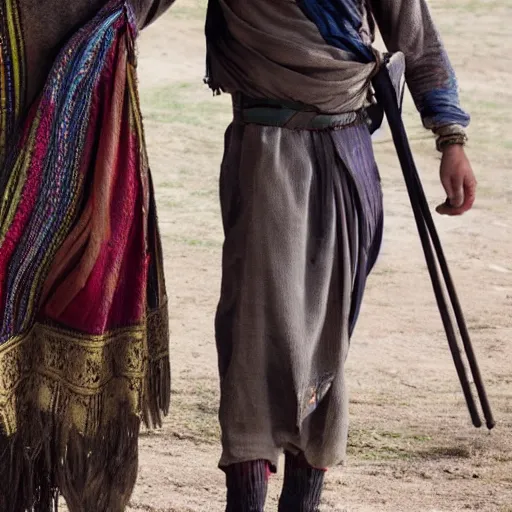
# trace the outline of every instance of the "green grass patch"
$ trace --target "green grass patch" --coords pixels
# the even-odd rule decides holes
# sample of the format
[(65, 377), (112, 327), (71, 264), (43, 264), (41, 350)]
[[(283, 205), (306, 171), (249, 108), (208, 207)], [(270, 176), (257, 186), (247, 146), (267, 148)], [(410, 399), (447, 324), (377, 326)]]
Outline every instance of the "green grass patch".
[(174, 236), (172, 239), (173, 243), (180, 243), (190, 247), (213, 248), (217, 248), (222, 247), (222, 243), (220, 240), (204, 239), (189, 237), (183, 237)]
[(213, 123), (218, 131), (218, 123), (223, 121), (226, 125), (231, 115), (231, 109), (228, 96), (214, 97), (201, 83), (189, 82), (178, 82), (161, 87), (157, 87), (145, 90), (141, 98), (142, 108), (146, 120), (160, 123), (199, 126), (207, 126)]
[(412, 431), (407, 432), (382, 430), (376, 429), (355, 428), (351, 430), (349, 434), (348, 451), (351, 456), (361, 460), (383, 461), (388, 460), (415, 460), (470, 459), (474, 454), (473, 447), (463, 444), (453, 446), (449, 445), (445, 446), (432, 445), (433, 438), (429, 435)]
[(419, 457), (419, 453), (424, 449), (424, 444), (430, 440), (430, 436), (394, 431), (390, 431), (374, 429), (359, 429), (355, 428), (349, 432), (348, 451), (351, 456), (361, 460), (406, 460)]
[(189, 376), (180, 380), (180, 384), (189, 384), (186, 388), (175, 388), (172, 395), (173, 419), (173, 435), (179, 439), (185, 439), (200, 444), (218, 444), (220, 437), (220, 431), (218, 419), (218, 390), (212, 387), (212, 383), (204, 379), (193, 379)]

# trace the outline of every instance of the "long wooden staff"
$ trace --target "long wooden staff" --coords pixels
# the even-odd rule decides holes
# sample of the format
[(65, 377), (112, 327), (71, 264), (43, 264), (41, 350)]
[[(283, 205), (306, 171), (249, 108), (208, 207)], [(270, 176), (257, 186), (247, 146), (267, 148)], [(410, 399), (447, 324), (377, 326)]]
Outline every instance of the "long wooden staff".
[(481, 427), (482, 423), (471, 388), (448, 307), (439, 269), (444, 280), (444, 286), (448, 294), (477, 392), (488, 429), (493, 429), (495, 423), (465, 321), (439, 238), (413, 157), (400, 111), (395, 90), (386, 66), (382, 66), (379, 72), (373, 80), (376, 97), (387, 117), (403, 173), (431, 279), (437, 303), (439, 309), (453, 359), (473, 424), (477, 428)]

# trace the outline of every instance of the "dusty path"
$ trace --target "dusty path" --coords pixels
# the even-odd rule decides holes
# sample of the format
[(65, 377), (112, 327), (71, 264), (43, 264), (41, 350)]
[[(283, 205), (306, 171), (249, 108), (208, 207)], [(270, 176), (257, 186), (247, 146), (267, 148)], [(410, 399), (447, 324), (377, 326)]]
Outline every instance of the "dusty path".
[[(329, 471), (324, 511), (417, 511), (512, 511), (512, 318), (512, 169), (512, 88), (511, 30), (512, 10), (509, 0), (437, 0), (431, 2), (460, 77), (464, 102), (473, 114), (470, 150), (481, 187), (476, 210), (460, 219), (437, 219), (499, 423), (493, 434), (471, 428), (433, 298), (407, 198), (392, 147), (387, 137), (375, 144), (386, 196), (386, 236), (381, 259), (370, 281), (361, 321), (354, 337), (349, 361), (352, 425), (348, 468)], [(158, 193), (172, 315), (173, 410), (162, 431), (142, 437), (140, 479), (133, 498), (131, 511), (223, 511), (223, 476), (215, 467), (219, 453), (216, 411), (218, 396), (213, 331), (213, 317), (218, 293), (222, 235), (217, 200), (217, 176), (224, 128), (229, 120), (228, 98), (213, 99), (201, 84), (204, 58), (202, 27), (205, 0), (179, 0), (167, 17), (143, 34), (140, 52), (140, 78), (151, 160)], [(437, 180), (438, 159), (429, 136), (422, 129), (410, 104), (406, 117), (432, 205), (443, 199)], [(272, 481), (268, 511), (275, 510), (280, 479)]]

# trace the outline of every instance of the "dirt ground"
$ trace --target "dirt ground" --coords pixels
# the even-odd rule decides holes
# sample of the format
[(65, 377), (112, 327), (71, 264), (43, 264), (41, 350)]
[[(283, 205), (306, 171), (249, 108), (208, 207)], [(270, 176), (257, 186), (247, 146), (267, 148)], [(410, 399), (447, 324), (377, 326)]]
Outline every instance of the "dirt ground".
[[(509, 0), (431, 0), (431, 5), (459, 75), (464, 105), (473, 115), (469, 150), (479, 182), (479, 199), (473, 211), (459, 219), (436, 218), (499, 425), (491, 433), (471, 426), (436, 307), (403, 182), (389, 135), (385, 134), (375, 143), (386, 199), (386, 233), (381, 258), (369, 282), (361, 319), (352, 342), (348, 368), (351, 397), (351, 429), (348, 465), (328, 472), (322, 511), (430, 512), (467, 511), (512, 512), (512, 321), (510, 315), (512, 304), (512, 70), (512, 6)], [(224, 130), (231, 116), (228, 97), (213, 98), (202, 84), (204, 57), (203, 26), (205, 0), (179, 0), (169, 13), (142, 35), (140, 47), (140, 83), (150, 156), (157, 190), (171, 309), (173, 382), (172, 412), (161, 431), (142, 435), (140, 475), (130, 511), (222, 512), (224, 491), (223, 474), (216, 468), (219, 452), (217, 416), (218, 386), (212, 322), (219, 290), (222, 235), (217, 194), (217, 182)], [(444, 199), (438, 180), (438, 159), (432, 138), (424, 131), (409, 100), (406, 111), (406, 121), (432, 207)], [(280, 475), (272, 478), (267, 511), (276, 510)]]

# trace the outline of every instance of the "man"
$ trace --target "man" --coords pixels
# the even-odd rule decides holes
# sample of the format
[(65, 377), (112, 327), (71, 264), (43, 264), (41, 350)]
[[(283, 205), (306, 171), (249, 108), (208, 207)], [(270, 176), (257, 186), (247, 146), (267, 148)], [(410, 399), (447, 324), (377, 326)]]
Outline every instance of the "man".
[(208, 81), (212, 89), (233, 94), (234, 122), (227, 130), (220, 189), (225, 237), (221, 296), (215, 321), (221, 383), (220, 417), (223, 449), (220, 465), (227, 478), (227, 511), (263, 511), (267, 485), (267, 470), (274, 471), (281, 451), (285, 452), (285, 478), (278, 509), (282, 512), (314, 511), (318, 509), (325, 469), (344, 460), (347, 440), (347, 396), (344, 365), (363, 294), (366, 278), (376, 260), (382, 236), (382, 194), (365, 111), (372, 102), (371, 81), (383, 59), (372, 47), (376, 21), (390, 52), (403, 52), (407, 66), (406, 79), (424, 123), (437, 137), (437, 148), (442, 152), (441, 181), (449, 200), (438, 208), (440, 214), (459, 215), (472, 208), (477, 183), (463, 149), (469, 117), (460, 109), (455, 75), (424, 0), (302, 0), (281, 2), (274, 0), (210, 0), (207, 21)]
[(148, 425), (159, 424), (168, 410), (170, 379), (167, 322), (167, 305), (159, 236), (137, 94), (135, 43), (137, 32), (163, 12), (174, 0), (0, 0), (0, 479), (0, 508), (1, 512), (56, 511), (58, 494), (63, 494), (70, 512), (120, 512), (126, 508), (138, 472), (137, 442), (141, 419)]

